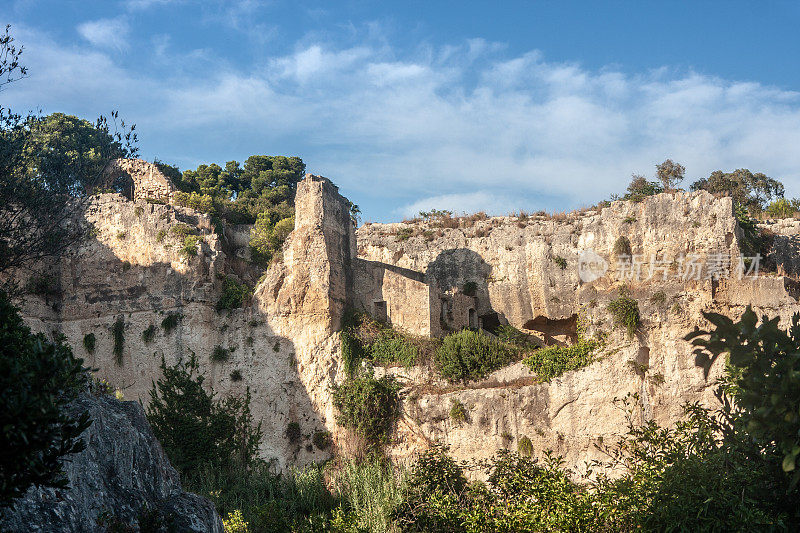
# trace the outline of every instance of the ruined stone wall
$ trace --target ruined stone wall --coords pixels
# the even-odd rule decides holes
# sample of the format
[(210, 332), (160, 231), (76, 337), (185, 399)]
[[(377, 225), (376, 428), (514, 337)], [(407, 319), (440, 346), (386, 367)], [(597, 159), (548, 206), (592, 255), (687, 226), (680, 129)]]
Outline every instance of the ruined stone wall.
[[(380, 320), (385, 319), (396, 328), (413, 335), (430, 336), (433, 318), (432, 314), (431, 303), (436, 298), (431, 296), (431, 289), (421, 274), (391, 265), (356, 259), (353, 268), (354, 279), (352, 297), (354, 307)], [(386, 306), (382, 311), (376, 309), (376, 305)]]
[(172, 195), (176, 190), (174, 185), (158, 168), (155, 164), (139, 159), (116, 159), (106, 171), (107, 179), (112, 180), (122, 174), (128, 175), (133, 183), (133, 200), (144, 199), (151, 199), (171, 203)]

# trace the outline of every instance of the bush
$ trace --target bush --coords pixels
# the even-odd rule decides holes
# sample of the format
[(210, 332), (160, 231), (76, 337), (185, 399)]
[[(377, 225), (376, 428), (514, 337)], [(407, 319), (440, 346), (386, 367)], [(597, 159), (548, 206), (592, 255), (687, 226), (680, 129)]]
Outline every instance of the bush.
[(376, 379), (372, 376), (360, 375), (346, 379), (341, 385), (335, 386), (333, 390), (333, 403), (339, 412), (336, 420), (343, 426), (353, 430), (372, 444), (384, 443), (393, 429), (400, 412), (400, 402), (398, 394), (400, 387), (391, 375)]
[(250, 410), (250, 391), (243, 398), (229, 397), (223, 400), (218, 399), (203, 387), (205, 377), (199, 373), (197, 359), (193, 356), (188, 360), (169, 367), (162, 358), (160, 367), (163, 377), (153, 384), (147, 416), (154, 433), (172, 463), (181, 473), (190, 478), (200, 475), (205, 467), (221, 471), (236, 467), (249, 465), (255, 460), (261, 435), (260, 425), (253, 426)]
[(377, 363), (387, 364), (398, 363), (406, 367), (410, 367), (415, 365), (419, 358), (419, 352), (415, 345), (409, 343), (403, 336), (397, 334), (387, 327), (386, 330), (367, 348), (370, 359)]
[(467, 410), (465, 405), (461, 401), (457, 399), (451, 400), (450, 417), (453, 421), (460, 423), (466, 422), (467, 418)]
[(396, 531), (391, 517), (394, 510), (402, 501), (406, 486), (402, 472), (395, 472), (390, 463), (377, 458), (359, 462), (348, 461), (334, 477), (334, 489), (341, 499), (341, 508), (346, 509), (352, 516), (352, 529), (342, 529), (334, 531), (342, 531), (382, 533)]
[(633, 337), (640, 324), (640, 316), (637, 302), (626, 294), (622, 293), (618, 298), (609, 302), (608, 309), (611, 314), (615, 327), (625, 327), (629, 338)]
[(666, 301), (666, 293), (663, 291), (656, 291), (650, 298), (650, 302), (654, 304), (659, 306), (663, 305)]
[(154, 324), (150, 324), (149, 327), (144, 330), (142, 334), (142, 339), (145, 343), (149, 343), (153, 341), (155, 337), (157, 330)]
[(509, 364), (518, 353), (518, 349), (512, 346), (496, 340), (480, 332), (465, 330), (445, 337), (434, 355), (434, 363), (441, 376), (451, 382), (464, 382), (485, 378), (490, 373)]
[(531, 441), (528, 437), (523, 435), (518, 442), (518, 453), (522, 456), (526, 457), (530, 457), (533, 453), (533, 446)]
[(111, 327), (111, 331), (113, 340), (113, 353), (115, 357), (115, 361), (118, 366), (123, 364), (124, 332), (125, 326), (123, 317), (119, 316)]
[(96, 343), (96, 337), (94, 333), (89, 333), (85, 335), (84, 334), (83, 343), (85, 349), (89, 354), (93, 354), (95, 349)]
[(312, 438), (312, 444), (320, 450), (324, 450), (330, 447), (332, 443), (332, 437), (330, 432), (322, 430), (324, 431), (314, 431)]
[(526, 350), (538, 348), (539, 346), (538, 341), (535, 341), (534, 338), (511, 325), (499, 325), (496, 330), (495, 333), (502, 342), (514, 345)]
[(164, 331), (167, 335), (176, 327), (179, 321), (183, 318), (183, 313), (171, 312), (161, 321), (161, 326)]
[(186, 258), (191, 257), (197, 256), (198, 252), (197, 248), (202, 241), (202, 237), (197, 235), (189, 235), (183, 240), (183, 244), (179, 250), (179, 254)]
[(80, 436), (91, 423), (87, 414), (67, 414), (64, 409), (87, 386), (88, 370), (83, 367), (83, 360), (74, 357), (69, 347), (61, 343), (50, 343), (41, 334), (33, 335), (23, 322), (18, 311), (4, 293), (0, 292), (0, 391), (0, 435), (3, 451), (0, 455), (0, 509), (10, 505), (14, 499), (24, 494), (30, 486), (67, 487), (67, 479), (63, 471), (62, 458), (85, 449)]
[(251, 231), (251, 236), (249, 245), (252, 261), (265, 267), (282, 248), (284, 242), (294, 228), (294, 217), (290, 216), (283, 218), (277, 218), (282, 214), (272, 211), (266, 211), (258, 214), (254, 226)]
[(567, 268), (567, 263), (566, 259), (560, 256), (555, 256), (554, 255), (553, 260), (556, 264), (558, 266), (563, 270)]
[(553, 345), (536, 350), (524, 359), (523, 363), (536, 373), (537, 377), (544, 382), (548, 382), (552, 379), (560, 376), (566, 372), (587, 366), (593, 361), (592, 353), (603, 345), (602, 340), (579, 338), (575, 344), (568, 346)]
[(213, 362), (226, 362), (230, 359), (231, 350), (224, 348), (220, 345), (216, 345), (210, 356), (210, 360)]
[(613, 255), (618, 257), (625, 256), (632, 256), (632, 249), (630, 241), (626, 236), (619, 236), (615, 242), (613, 248)]
[(232, 382), (237, 382), (242, 381), (243, 378), (241, 370), (235, 369), (230, 374), (230, 378)]
[(285, 431), (285, 435), (290, 443), (297, 443), (301, 440), (302, 436), (301, 428), (298, 422), (294, 422), (288, 423)]
[(216, 305), (216, 311), (236, 309), (242, 307), (245, 303), (252, 295), (252, 289), (247, 285), (238, 281), (235, 277), (226, 276), (223, 283), (221, 296)]

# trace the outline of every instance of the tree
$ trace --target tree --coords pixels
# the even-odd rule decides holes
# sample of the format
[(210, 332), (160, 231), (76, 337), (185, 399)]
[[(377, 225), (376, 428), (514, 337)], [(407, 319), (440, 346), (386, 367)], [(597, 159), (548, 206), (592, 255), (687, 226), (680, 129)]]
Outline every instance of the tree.
[(627, 192), (623, 199), (628, 200), (639, 201), (646, 197), (661, 193), (665, 190), (656, 182), (649, 181), (642, 175), (633, 174), (630, 182), (627, 188)]
[(661, 184), (664, 191), (674, 191), (678, 183), (684, 179), (685, 171), (685, 167), (678, 163), (674, 162), (670, 159), (666, 159), (663, 163), (656, 165), (656, 178)]
[(205, 379), (199, 372), (199, 366), (194, 355), (188, 360), (169, 367), (162, 357), (161, 368), (164, 377), (153, 383), (147, 415), (154, 433), (172, 463), (181, 473), (190, 477), (201, 473), (202, 469), (226, 470), (236, 466), (246, 466), (255, 459), (260, 440), (261, 430), (260, 423), (254, 428), (250, 411), (250, 389), (243, 398), (230, 397), (220, 400), (211, 392), (206, 391), (203, 386)]
[(31, 485), (65, 488), (67, 480), (62, 470), (61, 462), (64, 457), (84, 449), (84, 444), (79, 435), (91, 424), (87, 413), (71, 416), (65, 413), (64, 409), (86, 385), (87, 373), (82, 360), (74, 357), (69, 347), (59, 342), (50, 343), (41, 335), (32, 335), (15, 308), (4, 293), (0, 293), (0, 391), (0, 430), (3, 451), (0, 455), (0, 508), (7, 506), (16, 498), (24, 494)]
[(691, 185), (691, 190), (705, 190), (713, 194), (731, 196), (735, 202), (753, 211), (761, 212), (771, 200), (784, 197), (784, 187), (782, 183), (761, 173), (753, 173), (747, 169), (738, 169), (732, 172), (726, 173), (720, 170), (715, 171), (707, 178), (700, 179)]
[[(23, 267), (32, 268), (40, 260), (57, 256), (83, 238), (87, 229), (76, 216), (81, 213), (90, 192), (100, 181), (107, 164), (114, 158), (134, 156), (137, 152), (135, 126), (127, 127), (123, 121), (118, 124), (118, 113), (112, 112), (110, 121), (102, 116), (93, 124), (73, 116), (56, 113), (44, 117), (37, 115), (22, 116), (0, 106), (0, 274)], [(6, 78), (0, 86), (17, 80), (27, 72), (19, 62), (22, 49), (14, 46), (7, 27), (5, 36), (0, 39), (0, 79)]]

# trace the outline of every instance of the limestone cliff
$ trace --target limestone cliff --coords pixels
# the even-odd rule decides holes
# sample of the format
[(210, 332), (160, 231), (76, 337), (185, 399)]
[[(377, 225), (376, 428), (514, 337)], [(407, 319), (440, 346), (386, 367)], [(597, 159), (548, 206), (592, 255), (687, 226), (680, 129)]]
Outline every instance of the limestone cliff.
[[(390, 452), (402, 461), (433, 440), (445, 440), (459, 459), (488, 457), (501, 447), (514, 447), (523, 435), (533, 441), (535, 451), (554, 449), (574, 468), (597, 456), (594, 444), (612, 439), (626, 429), (623, 416), (612, 400), (632, 392), (639, 396), (639, 416), (667, 424), (677, 419), (686, 400), (713, 404), (713, 382), (720, 364), (706, 381), (682, 336), (704, 322), (700, 311), (715, 310), (736, 317), (748, 304), (785, 320), (798, 309), (794, 280), (774, 274), (738, 279), (741, 234), (730, 200), (702, 192), (662, 194), (637, 202), (615, 202), (606, 208), (558, 216), (480, 217), (363, 226), (355, 233), (347, 202), (328, 179), (309, 175), (297, 187), (295, 229), (286, 241), (281, 260), (272, 264), (243, 308), (220, 312), (215, 309), (225, 276), (233, 275), (245, 257), (246, 227), (225, 228), (224, 237), (213, 232), (208, 217), (188, 209), (105, 194), (93, 199), (84, 217), (94, 226), (94, 238), (50, 268), (60, 285), (60, 294), (28, 297), (22, 311), (34, 330), (64, 334), (79, 355), (129, 398), (147, 402), (152, 381), (158, 378), (162, 355), (169, 364), (195, 353), (210, 384), (220, 394), (243, 394), (247, 386), (253, 394), (253, 415), (263, 426), (262, 457), (276, 459), (278, 467), (327, 459), (332, 451), (314, 448), (311, 437), (317, 430), (345, 436), (336, 426), (330, 387), (341, 378), (337, 332), (344, 307), (352, 305), (416, 334), (442, 335), (460, 327), (509, 323), (549, 343), (574, 342), (579, 316), (588, 323), (588, 333), (611, 333), (595, 363), (542, 384), (519, 362), (494, 374), (486, 381), (458, 388), (439, 381), (429, 367), (387, 370), (404, 376), (404, 414)], [(606, 307), (624, 283), (638, 303), (643, 323), (632, 340), (612, 327)], [(797, 225), (775, 224), (771, 261), (786, 272), (796, 272)], [(582, 279), (578, 266), (590, 251), (610, 268), (595, 279)], [(695, 263), (727, 265), (726, 276), (682, 276)], [(175, 229), (185, 224), (197, 237), (196, 256), (184, 252)], [(453, 422), (448, 415), (451, 399), (458, 399), (468, 407), (467, 422)], [(125, 331), (121, 357), (115, 356), (111, 325), (121, 320)], [(291, 443), (285, 432), (289, 422), (299, 422), (303, 438)], [(216, 346), (229, 350), (229, 360), (216, 363), (209, 358)], [(90, 332), (97, 337), (96, 349), (90, 354), (81, 341)], [(168, 316), (178, 320), (175, 329), (160, 327)], [(156, 333), (149, 339), (141, 335), (152, 326)]]
[(223, 533), (222, 522), (210, 500), (183, 491), (178, 474), (169, 462), (148, 424), (141, 406), (135, 402), (121, 402), (107, 396), (98, 397), (83, 394), (67, 410), (72, 413), (88, 412), (93, 422), (82, 436), (86, 445), (84, 451), (67, 457), (63, 464), (69, 483), (69, 489), (32, 488), (10, 508), (0, 515), (0, 530), (17, 533), (42, 532), (50, 533), (84, 531), (105, 531), (114, 524), (133, 527), (132, 531), (139, 531), (139, 522), (146, 517), (174, 526), (176, 531), (207, 533)]

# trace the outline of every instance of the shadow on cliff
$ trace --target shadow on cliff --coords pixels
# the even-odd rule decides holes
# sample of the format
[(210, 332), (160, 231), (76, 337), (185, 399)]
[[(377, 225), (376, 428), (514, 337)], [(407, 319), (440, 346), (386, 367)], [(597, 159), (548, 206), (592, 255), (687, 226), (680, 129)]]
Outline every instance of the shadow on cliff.
[[(114, 248), (92, 237), (80, 249), (62, 259), (52, 270), (59, 273), (61, 292), (55, 314), (51, 295), (46, 305), (51, 313), (44, 315), (45, 298), (37, 296), (25, 299), (23, 312), (33, 329), (53, 336), (62, 335), (96, 375), (123, 391), (126, 398), (147, 405), (152, 384), (162, 376), (160, 368), (162, 357), (171, 366), (195, 354), (209, 387), (222, 396), (243, 396), (249, 388), (252, 395), (251, 409), (255, 422), (263, 422), (261, 454), (265, 459), (277, 458), (280, 467), (289, 462), (304, 464), (329, 458), (329, 451), (317, 449), (312, 443), (313, 433), (325, 430), (324, 416), (316, 410), (298, 374), (295, 345), (291, 339), (277, 335), (269, 325), (268, 317), (254, 304), (219, 313), (215, 308), (221, 294), (224, 277), (217, 273), (206, 243), (195, 257), (189, 257), (186, 272), (180, 272), (164, 260), (140, 266), (120, 258)], [(176, 326), (169, 331), (161, 322), (170, 315), (178, 317)], [(199, 221), (183, 214), (172, 219), (197, 226)], [(212, 356), (219, 347), (227, 351), (227, 359), (215, 361)], [(293, 422), (300, 425), (300, 434), (288, 428)], [(155, 219), (164, 206), (147, 214)], [(138, 204), (130, 203), (126, 207), (133, 213)], [(91, 350), (85, 339), (94, 335)], [(208, 235), (209, 229), (199, 230)]]
[(492, 268), (478, 252), (464, 248), (456, 248), (443, 251), (428, 265), (425, 274), (426, 278), (435, 282), (439, 290), (444, 291), (453, 290), (474, 295), (476, 304), (476, 311), (485, 329), (493, 331), (501, 324), (509, 323), (502, 314), (493, 309), (488, 285), (493, 281)]

